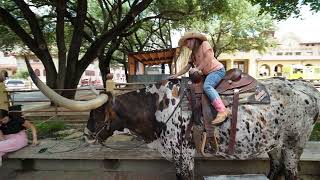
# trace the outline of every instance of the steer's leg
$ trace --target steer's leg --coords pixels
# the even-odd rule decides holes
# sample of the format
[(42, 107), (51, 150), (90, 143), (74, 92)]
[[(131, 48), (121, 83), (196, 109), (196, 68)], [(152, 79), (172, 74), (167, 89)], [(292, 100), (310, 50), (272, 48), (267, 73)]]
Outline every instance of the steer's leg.
[(305, 145), (306, 140), (307, 142), (308, 133), (304, 134), (300, 134), (295, 133), (288, 136), (287, 137), (284, 142), (286, 143), (282, 146), (284, 146), (282, 150), (282, 154), (284, 166), (285, 178), (287, 180), (297, 180), (298, 178), (298, 164)]
[(300, 156), (302, 153), (302, 149), (296, 150), (290, 149), (286, 149), (284, 150), (283, 151), (283, 158), (284, 162), (285, 178), (287, 180), (297, 180), (298, 178), (298, 165), (300, 157)]
[(190, 146), (189, 142), (185, 141), (184, 140), (182, 147), (175, 149), (174, 158), (176, 170), (176, 176), (178, 180), (193, 180), (194, 178), (194, 159), (195, 149)]
[(277, 178), (280, 174), (280, 172), (283, 167), (283, 163), (281, 157), (281, 148), (276, 148), (269, 152), (268, 153), (270, 160), (270, 170), (268, 176), (269, 179), (272, 180), (276, 180)]
[[(189, 161), (187, 165), (185, 162), (177, 161), (176, 163), (175, 161), (176, 170), (176, 174), (177, 180), (192, 180), (194, 179), (193, 164), (191, 168), (190, 165), (191, 161), (190, 163)], [(192, 158), (192, 164), (194, 163), (193, 160), (194, 161)]]

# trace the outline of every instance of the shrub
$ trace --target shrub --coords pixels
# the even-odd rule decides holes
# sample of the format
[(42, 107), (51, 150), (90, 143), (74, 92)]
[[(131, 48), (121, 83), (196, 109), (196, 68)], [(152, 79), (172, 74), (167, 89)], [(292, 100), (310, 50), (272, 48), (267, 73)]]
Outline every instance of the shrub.
[(316, 123), (309, 139), (311, 141), (320, 141), (320, 122)]
[(14, 78), (25, 79), (27, 79), (29, 76), (29, 72), (26, 70), (18, 70), (16, 74), (15, 73)]
[(37, 130), (38, 137), (39, 139), (42, 138), (55, 137), (54, 133), (59, 131), (68, 129), (68, 127), (66, 123), (62, 121), (48, 121), (46, 122), (40, 122), (34, 123), (35, 126)]

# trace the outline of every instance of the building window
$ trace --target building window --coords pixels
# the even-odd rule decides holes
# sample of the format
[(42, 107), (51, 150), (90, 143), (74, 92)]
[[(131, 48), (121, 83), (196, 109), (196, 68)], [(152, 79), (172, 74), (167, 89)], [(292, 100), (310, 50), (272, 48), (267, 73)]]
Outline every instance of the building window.
[(301, 55), (301, 52), (297, 52), (294, 54), (298, 55)]
[(39, 69), (35, 69), (34, 71), (37, 76), (40, 76), (40, 70)]
[(283, 52), (277, 52), (276, 55), (283, 55)]
[(306, 55), (308, 55), (312, 56), (313, 54), (313, 52), (306, 52)]
[(86, 70), (85, 73), (86, 76), (95, 76), (95, 72), (91, 70)]
[(238, 68), (239, 69), (243, 72), (245, 72), (245, 65), (244, 61), (234, 61), (233, 68)]
[(286, 52), (285, 55), (292, 55), (292, 52)]
[(260, 66), (259, 70), (259, 74), (261, 77), (266, 76), (270, 76), (270, 66), (266, 64), (264, 64)]
[(282, 76), (282, 72), (283, 66), (282, 64), (277, 64), (274, 69), (274, 76)]

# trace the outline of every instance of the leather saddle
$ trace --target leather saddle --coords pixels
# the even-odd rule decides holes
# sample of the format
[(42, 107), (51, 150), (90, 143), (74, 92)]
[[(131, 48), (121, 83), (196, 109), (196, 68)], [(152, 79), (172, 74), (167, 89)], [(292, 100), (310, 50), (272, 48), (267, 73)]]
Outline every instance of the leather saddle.
[[(270, 103), (270, 98), (268, 93), (264, 86), (251, 76), (243, 72), (239, 69), (231, 69), (226, 72), (225, 77), (221, 80), (215, 88), (220, 95), (221, 98), (226, 107), (231, 107), (232, 111), (231, 122), (231, 128), (228, 151), (229, 151), (229, 154), (233, 154), (234, 150), (236, 131), (238, 108), (239, 104), (266, 104)], [(205, 136), (212, 137), (216, 140), (214, 136), (214, 127), (210, 122), (216, 117), (217, 111), (213, 108), (203, 90), (203, 84), (205, 77), (200, 75), (200, 73), (196, 72), (189, 75), (192, 83), (189, 82), (190, 86), (191, 106), (193, 114), (193, 122), (198, 128), (200, 124), (204, 124), (204, 129), (203, 129)], [(202, 147), (197, 146), (198, 142), (195, 142), (197, 150), (201, 152), (204, 156), (204, 145), (206, 137), (202, 137)], [(214, 147), (217, 148), (217, 145)]]

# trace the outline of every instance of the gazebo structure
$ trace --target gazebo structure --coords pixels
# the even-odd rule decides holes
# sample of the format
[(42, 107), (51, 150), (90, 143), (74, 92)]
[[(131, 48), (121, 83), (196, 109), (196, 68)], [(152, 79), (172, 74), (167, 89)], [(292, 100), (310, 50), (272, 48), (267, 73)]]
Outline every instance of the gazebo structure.
[[(167, 77), (170, 74), (165, 74), (164, 68), (167, 63), (171, 74), (175, 73), (177, 69), (175, 64), (177, 57), (179, 53), (179, 48), (171, 48), (169, 49), (165, 49), (149, 51), (137, 52), (132, 52), (128, 53), (128, 63), (129, 77), (128, 82), (145, 82), (158, 81)], [(161, 65), (161, 73), (160, 71), (157, 73), (153, 72), (149, 72), (145, 69), (154, 65)]]

